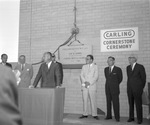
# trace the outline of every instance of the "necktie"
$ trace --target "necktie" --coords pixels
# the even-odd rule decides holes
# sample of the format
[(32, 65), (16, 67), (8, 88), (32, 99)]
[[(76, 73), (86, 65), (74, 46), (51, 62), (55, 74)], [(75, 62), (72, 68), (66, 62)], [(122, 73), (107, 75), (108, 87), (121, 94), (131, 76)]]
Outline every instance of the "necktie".
[(22, 71), (24, 68), (23, 63), (21, 66)]
[(131, 69), (133, 72), (133, 65), (131, 65)]
[(109, 75), (111, 72), (111, 67), (109, 67)]

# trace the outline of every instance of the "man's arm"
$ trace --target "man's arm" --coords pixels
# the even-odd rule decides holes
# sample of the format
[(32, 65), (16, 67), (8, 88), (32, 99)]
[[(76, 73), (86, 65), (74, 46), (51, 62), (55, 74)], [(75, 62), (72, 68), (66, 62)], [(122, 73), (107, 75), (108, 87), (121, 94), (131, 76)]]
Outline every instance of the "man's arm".
[(56, 82), (56, 86), (61, 86), (62, 82), (62, 78), (61, 71), (60, 67), (58, 63), (55, 63), (56, 66), (55, 69), (56, 67), (55, 72)]
[(105, 78), (107, 79), (106, 69), (108, 68), (105, 68), (104, 71)]
[(141, 65), (140, 73), (143, 85), (143, 89), (145, 87), (146, 79), (146, 74), (145, 69), (143, 65)]
[(86, 82), (85, 78), (84, 67), (86, 65), (83, 65), (80, 76), (81, 80), (81, 82), (82, 84)]
[(60, 62), (56, 62), (58, 63), (61, 75), (61, 85), (63, 82), (63, 66)]
[(30, 77), (31, 80), (33, 76), (33, 67), (32, 64), (29, 71)]
[(123, 77), (121, 68), (118, 68), (118, 75), (119, 85), (122, 81)]

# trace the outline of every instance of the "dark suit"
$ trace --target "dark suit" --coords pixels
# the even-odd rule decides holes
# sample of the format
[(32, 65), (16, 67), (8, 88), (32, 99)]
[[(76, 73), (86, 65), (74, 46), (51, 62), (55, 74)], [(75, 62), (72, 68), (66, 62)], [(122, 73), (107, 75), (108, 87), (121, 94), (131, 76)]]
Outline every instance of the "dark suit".
[(61, 81), (62, 77), (61, 79), (61, 74), (59, 66), (57, 63), (52, 62), (49, 69), (48, 68), (48, 67), (46, 63), (41, 64), (40, 68), (36, 77), (34, 81), (33, 86), (36, 87), (40, 79), (41, 79), (41, 87), (44, 88), (56, 88), (54, 87), (59, 86), (61, 85)]
[(12, 68), (12, 65), (10, 63), (2, 64), (1, 62), (1, 64), (9, 67)]
[(17, 85), (15, 76), (10, 69), (10, 68), (5, 67), (1, 65), (0, 66), (0, 125), (22, 125), (20, 111), (19, 113), (18, 106), (18, 93), (16, 83)]
[(121, 68), (114, 66), (114, 67), (111, 73), (109, 73), (109, 67), (106, 67), (104, 71), (106, 80), (105, 89), (106, 96), (107, 106), (107, 117), (110, 118), (112, 117), (111, 108), (111, 103), (113, 103), (114, 114), (117, 121), (118, 120), (120, 119), (120, 113), (119, 113), (120, 111), (119, 106), (120, 108), (119, 103), (119, 96), (120, 92), (119, 85), (121, 83), (122, 79), (122, 72)]
[(127, 83), (127, 92), (129, 104), (129, 118), (134, 118), (134, 100), (135, 102), (137, 115), (137, 119), (140, 121), (144, 120), (143, 119), (142, 108), (142, 97), (143, 89), (145, 85), (146, 81), (146, 74), (144, 66), (136, 63), (134, 68), (132, 72), (132, 70), (131, 65), (127, 66), (127, 78), (128, 76)]

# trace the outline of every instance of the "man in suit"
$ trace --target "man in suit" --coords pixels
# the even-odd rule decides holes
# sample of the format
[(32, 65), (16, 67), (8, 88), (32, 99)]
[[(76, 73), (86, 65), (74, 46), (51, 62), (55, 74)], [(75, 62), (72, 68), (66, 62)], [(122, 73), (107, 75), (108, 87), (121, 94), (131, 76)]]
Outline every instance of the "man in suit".
[(117, 122), (121, 121), (120, 120), (120, 109), (119, 98), (120, 90), (119, 86), (122, 81), (123, 77), (122, 76), (122, 72), (121, 68), (118, 67), (114, 65), (115, 63), (115, 58), (111, 56), (107, 58), (109, 59), (107, 61), (108, 65), (109, 66), (104, 69), (105, 79), (106, 77), (105, 91), (106, 95), (107, 109), (107, 115), (105, 119), (106, 120), (112, 119), (112, 114), (111, 110), (112, 106), (111, 104), (113, 104), (114, 115)]
[(61, 74), (61, 79), (62, 77), (61, 82), (62, 84), (63, 82), (63, 67), (61, 63), (57, 61), (56, 62), (56, 57), (53, 53), (52, 55), (52, 60), (53, 62), (58, 64), (59, 66), (59, 67)]
[(143, 119), (142, 102), (142, 98), (143, 88), (145, 87), (146, 79), (146, 74), (145, 69), (143, 65), (137, 63), (137, 57), (134, 55), (132, 55), (128, 58), (130, 66), (129, 64), (126, 69), (127, 73), (127, 91), (129, 106), (129, 117), (128, 122), (130, 122), (134, 121), (134, 102), (135, 102), (137, 117), (137, 123), (140, 124), (142, 123)]
[(88, 98), (89, 98), (91, 103), (91, 107), (92, 115), (94, 119), (99, 120), (99, 116), (98, 118), (97, 113), (96, 96), (96, 87), (97, 89), (96, 83), (98, 79), (98, 68), (96, 64), (94, 62), (93, 64), (94, 57), (93, 59), (93, 55), (87, 55), (86, 60), (86, 65), (83, 65), (81, 72), (81, 76), (80, 74), (81, 80), (82, 89), (83, 105), (83, 114), (80, 118), (79, 116), (80, 119), (85, 118), (89, 117), (88, 116)]
[(26, 63), (26, 59), (25, 55), (20, 55), (19, 57), (19, 61), (17, 65), (15, 66), (14, 71), (19, 71), (20, 73), (20, 77), (21, 81), (20, 81), (18, 86), (20, 87), (27, 88), (31, 85), (31, 80), (33, 76), (33, 68), (31, 64)]
[(14, 75), (10, 68), (2, 66), (1, 64), (0, 67), (0, 125), (22, 125), (22, 122), (20, 113), (18, 107), (18, 93), (16, 84), (16, 80)]
[(1, 63), (2, 65), (7, 66), (11, 68), (12, 68), (12, 66), (9, 62), (8, 64), (7, 61), (8, 57), (7, 54), (2, 54), (1, 57), (2, 62)]
[(42, 64), (41, 65), (34, 81), (33, 85), (30, 87), (36, 87), (40, 79), (41, 79), (41, 87), (44, 88), (52, 88), (59, 87), (62, 83), (62, 76), (60, 71), (61, 71), (59, 66), (58, 63), (54, 63), (52, 60), (52, 54), (50, 52), (46, 52), (43, 57), (44, 63)]

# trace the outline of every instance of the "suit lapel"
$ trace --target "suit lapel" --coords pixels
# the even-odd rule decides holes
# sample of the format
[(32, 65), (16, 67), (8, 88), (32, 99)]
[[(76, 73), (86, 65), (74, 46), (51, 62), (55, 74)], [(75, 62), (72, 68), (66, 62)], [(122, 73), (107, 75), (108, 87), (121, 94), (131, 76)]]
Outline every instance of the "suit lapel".
[[(131, 77), (133, 75), (135, 67), (134, 67), (133, 71), (131, 65), (129, 65), (129, 70)], [(136, 65), (135, 64), (135, 66), (136, 66)]]
[(45, 62), (44, 64), (44, 69), (47, 73), (48, 71), (48, 66)]

